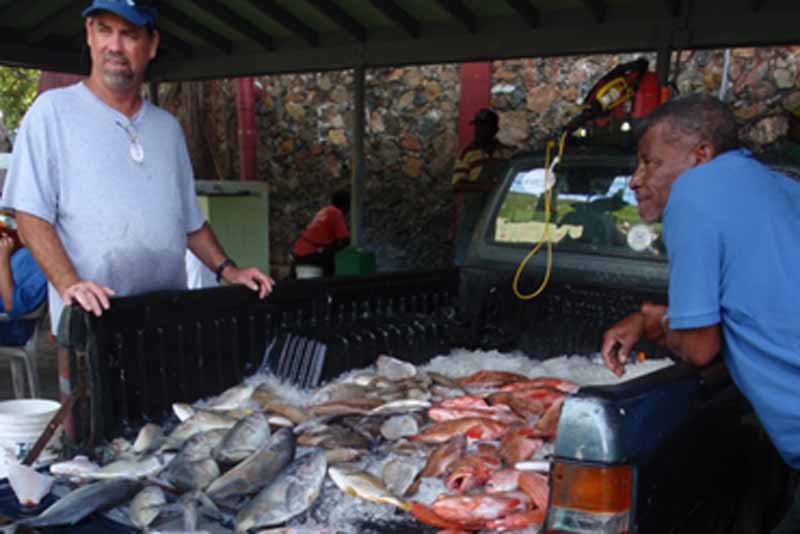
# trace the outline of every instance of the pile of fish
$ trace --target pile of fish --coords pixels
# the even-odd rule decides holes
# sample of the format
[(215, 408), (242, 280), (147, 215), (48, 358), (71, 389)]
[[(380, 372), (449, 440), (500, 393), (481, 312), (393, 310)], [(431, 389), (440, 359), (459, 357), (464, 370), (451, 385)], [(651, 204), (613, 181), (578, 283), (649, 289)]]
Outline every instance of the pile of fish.
[(578, 389), (578, 384), (553, 377), (533, 377), (506, 371), (480, 371), (461, 377), (450, 377), (383, 355), (373, 368), (352, 372), (316, 390), (302, 404), (282, 395), (275, 378), (258, 375), (210, 400), (172, 406), (179, 423), (170, 430), (152, 423), (144, 426), (132, 443), (118, 437), (101, 455), (100, 465), (82, 456), (50, 466), (53, 477), (71, 480), (77, 487), (39, 515), (22, 520), (17, 525), (45, 527), (76, 523), (91, 513), (116, 508), (115, 516), (142, 530), (154, 529), (168, 521), (178, 521), (184, 531), (212, 524), (228, 532), (289, 532), (287, 525), (316, 524), (314, 532), (339, 532), (347, 529), (315, 509), (334, 492), (344, 498), (365, 500), (440, 530), (461, 531), (534, 529), (543, 522), (548, 500), (548, 460), (564, 399)]

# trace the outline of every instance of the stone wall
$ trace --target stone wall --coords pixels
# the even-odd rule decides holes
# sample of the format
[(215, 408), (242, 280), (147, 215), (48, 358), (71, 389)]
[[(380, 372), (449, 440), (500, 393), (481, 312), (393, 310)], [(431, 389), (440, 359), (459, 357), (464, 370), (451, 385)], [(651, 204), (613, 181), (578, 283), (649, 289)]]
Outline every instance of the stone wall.
[[(453, 197), (449, 190), (450, 172), (458, 147), (459, 65), (371, 69), (367, 75), (367, 128), (365, 144), (367, 157), (364, 226), (366, 246), (377, 253), (380, 270), (447, 267), (452, 250)], [(260, 177), (271, 183), (271, 254), (276, 272), (284, 269), (292, 242), (333, 190), (348, 187), (352, 117), (352, 71), (261, 77), (262, 93), (257, 102), (259, 136), (258, 163)], [(518, 148), (538, 148), (578, 111), (581, 98), (601, 76), (618, 64), (643, 54), (624, 54), (497, 61), (493, 65), (492, 106), (501, 114), (501, 140)], [(742, 124), (742, 139), (754, 150), (764, 150), (787, 133), (792, 112), (800, 108), (800, 47), (731, 50), (726, 97)], [(177, 114), (185, 127), (198, 177), (230, 179), (238, 178), (238, 151), (234, 80), (168, 85), (161, 88), (163, 105)], [(672, 58), (679, 66), (674, 83), (681, 94), (703, 92), (718, 95), (723, 75), (724, 50), (687, 51)], [(654, 68), (654, 54), (646, 54)]]

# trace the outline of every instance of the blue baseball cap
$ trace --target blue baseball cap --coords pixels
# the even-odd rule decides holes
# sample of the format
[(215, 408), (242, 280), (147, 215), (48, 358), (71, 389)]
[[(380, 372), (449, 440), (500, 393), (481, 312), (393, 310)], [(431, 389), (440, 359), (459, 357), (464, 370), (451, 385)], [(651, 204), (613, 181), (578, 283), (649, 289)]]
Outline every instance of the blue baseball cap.
[(156, 18), (156, 9), (148, 2), (140, 0), (93, 0), (92, 4), (82, 12), (84, 19), (97, 11), (107, 11), (116, 14), (131, 23), (137, 26), (145, 26), (151, 29), (155, 28)]

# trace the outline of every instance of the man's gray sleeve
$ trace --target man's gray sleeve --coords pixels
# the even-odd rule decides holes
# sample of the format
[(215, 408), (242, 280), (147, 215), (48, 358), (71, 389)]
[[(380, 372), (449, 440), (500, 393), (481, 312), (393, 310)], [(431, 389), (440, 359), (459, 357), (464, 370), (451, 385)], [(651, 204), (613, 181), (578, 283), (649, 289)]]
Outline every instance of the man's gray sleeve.
[(11, 164), (2, 193), (2, 205), (36, 216), (51, 224), (55, 224), (58, 202), (58, 169), (56, 163), (58, 156), (58, 143), (50, 139), (47, 117), (50, 110), (47, 100), (40, 98), (35, 102), (26, 115), (17, 136), (12, 155)]

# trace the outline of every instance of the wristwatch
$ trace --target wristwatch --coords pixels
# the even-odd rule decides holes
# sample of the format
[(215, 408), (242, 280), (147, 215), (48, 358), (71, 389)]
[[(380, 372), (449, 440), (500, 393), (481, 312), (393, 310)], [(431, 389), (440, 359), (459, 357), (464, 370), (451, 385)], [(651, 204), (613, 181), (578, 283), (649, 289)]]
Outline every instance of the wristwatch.
[(225, 260), (221, 262), (215, 270), (216, 277), (216, 281), (219, 283), (221, 281), (222, 273), (226, 267), (230, 266), (237, 267), (236, 263), (230, 258), (226, 258)]

